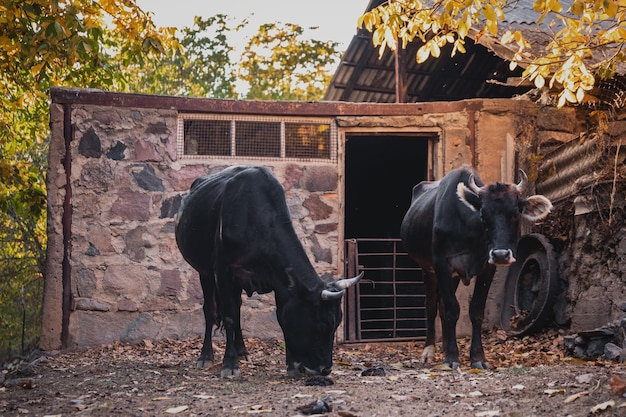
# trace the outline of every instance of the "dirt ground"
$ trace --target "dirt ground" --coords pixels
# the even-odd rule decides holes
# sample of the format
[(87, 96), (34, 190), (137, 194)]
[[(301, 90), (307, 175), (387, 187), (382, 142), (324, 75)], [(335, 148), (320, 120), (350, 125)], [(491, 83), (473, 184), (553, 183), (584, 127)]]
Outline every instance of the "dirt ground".
[(477, 372), (467, 369), (468, 340), (460, 340), (462, 367), (454, 372), (439, 365), (422, 365), (419, 360), (423, 342), (348, 344), (335, 346), (332, 385), (311, 386), (308, 379), (293, 380), (286, 376), (284, 351), (280, 340), (247, 340), (250, 361), (241, 363), (242, 378), (238, 379), (220, 379), (219, 374), (223, 342), (218, 340), (214, 345), (218, 362), (206, 369), (196, 370), (195, 365), (201, 344), (201, 338), (153, 343), (149, 341), (134, 346), (118, 344), (79, 352), (48, 353), (32, 361), (12, 362), (0, 373), (0, 414), (4, 416), (158, 416), (169, 415), (192, 416), (290, 416), (318, 414), (347, 417), (404, 416), (501, 416), (518, 417), (541, 416), (626, 416), (626, 398), (622, 397), (626, 375), (626, 365), (596, 359), (584, 361), (567, 357), (562, 350), (562, 337), (555, 330), (524, 339), (507, 339), (503, 332), (493, 332), (485, 336), (485, 346), (492, 370)]

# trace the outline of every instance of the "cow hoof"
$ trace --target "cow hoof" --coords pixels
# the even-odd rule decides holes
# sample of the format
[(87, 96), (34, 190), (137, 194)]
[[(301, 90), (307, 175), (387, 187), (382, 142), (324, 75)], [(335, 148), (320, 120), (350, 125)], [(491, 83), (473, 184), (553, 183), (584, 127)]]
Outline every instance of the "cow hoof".
[(447, 366), (453, 370), (457, 370), (459, 368), (460, 364), (459, 362), (443, 362), (443, 365)]
[(424, 364), (428, 363), (432, 363), (434, 361), (435, 353), (435, 346), (433, 345), (429, 345), (425, 347), (423, 352), (421, 356), (421, 360)]
[(239, 368), (232, 369), (226, 368), (222, 368), (221, 373), (222, 374), (220, 374), (222, 378), (237, 378), (241, 377), (241, 373)]
[(471, 367), (472, 368), (474, 369), (487, 370), (489, 369), (489, 365), (488, 362), (484, 361), (475, 361), (477, 362), (472, 362)]
[(210, 359), (205, 359), (199, 358), (196, 364), (196, 369), (204, 369), (207, 365), (209, 363), (213, 361)]

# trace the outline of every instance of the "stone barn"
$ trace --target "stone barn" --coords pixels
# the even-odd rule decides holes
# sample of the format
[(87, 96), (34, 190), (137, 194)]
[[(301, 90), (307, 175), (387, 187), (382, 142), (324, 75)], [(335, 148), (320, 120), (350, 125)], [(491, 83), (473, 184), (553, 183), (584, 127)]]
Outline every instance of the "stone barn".
[[(420, 272), (409, 264), (398, 243), (400, 221), (409, 204), (412, 186), (421, 180), (440, 178), (446, 171), (463, 163), (477, 166), (486, 181), (514, 181), (517, 169), (524, 165), (519, 155), (535, 152), (537, 130), (556, 128), (540, 124), (561, 121), (544, 117), (538, 106), (527, 100), (489, 99), (411, 104), (266, 102), (200, 99), (111, 93), (91, 90), (56, 88), (51, 90), (51, 139), (48, 176), (49, 232), (42, 345), (46, 349), (93, 346), (118, 341), (135, 342), (147, 339), (180, 338), (203, 333), (202, 296), (197, 275), (181, 258), (174, 240), (174, 219), (181, 200), (196, 177), (236, 164), (269, 166), (283, 185), (295, 227), (317, 272), (326, 279), (348, 275), (361, 268), (366, 275), (357, 292), (346, 298), (346, 319), (338, 337), (342, 340), (419, 339), (423, 334), (423, 295)], [(245, 336), (279, 337), (271, 295), (244, 297), (243, 324)], [(491, 302), (488, 313), (493, 324), (497, 322), (498, 302)]]

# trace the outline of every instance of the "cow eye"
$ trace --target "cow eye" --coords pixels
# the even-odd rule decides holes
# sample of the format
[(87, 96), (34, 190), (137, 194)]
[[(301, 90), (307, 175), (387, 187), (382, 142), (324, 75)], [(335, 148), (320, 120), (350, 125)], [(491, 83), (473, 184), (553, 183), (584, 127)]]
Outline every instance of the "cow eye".
[(525, 209), (526, 204), (527, 204), (526, 200), (519, 200), (518, 203), (518, 213), (523, 213)]

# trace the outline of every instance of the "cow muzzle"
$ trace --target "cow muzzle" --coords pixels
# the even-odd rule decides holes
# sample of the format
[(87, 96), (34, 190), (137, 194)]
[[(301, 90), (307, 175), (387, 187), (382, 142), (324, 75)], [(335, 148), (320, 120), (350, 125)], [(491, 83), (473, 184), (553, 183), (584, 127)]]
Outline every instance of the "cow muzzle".
[(514, 263), (516, 260), (513, 255), (513, 252), (509, 249), (494, 249), (489, 252), (489, 263), (492, 264), (504, 266), (508, 266)]

